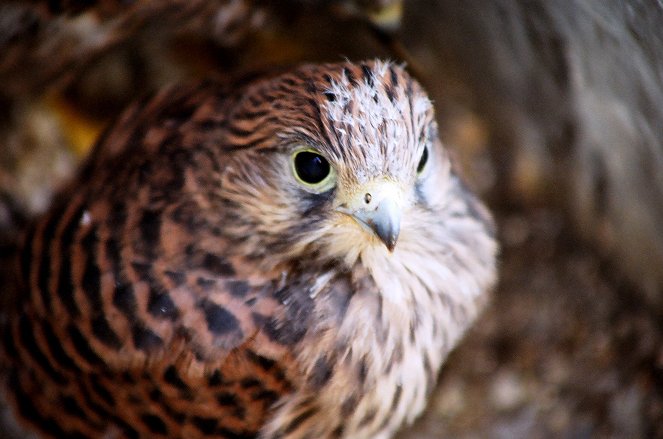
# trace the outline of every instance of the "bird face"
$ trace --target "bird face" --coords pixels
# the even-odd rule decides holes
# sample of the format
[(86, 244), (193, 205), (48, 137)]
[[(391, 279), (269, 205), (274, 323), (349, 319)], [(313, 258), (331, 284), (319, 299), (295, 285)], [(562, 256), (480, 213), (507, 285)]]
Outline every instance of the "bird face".
[[(224, 187), (232, 189), (232, 197), (242, 199), (239, 203), (251, 218), (261, 218), (257, 229), (282, 243), (296, 258), (307, 252), (343, 259), (351, 263), (367, 248), (380, 248), (387, 253), (395, 252), (403, 227), (413, 227), (422, 211), (429, 211), (438, 198), (434, 192), (443, 188), (448, 172), (448, 161), (438, 139), (430, 101), (420, 87), (402, 68), (388, 63), (374, 62), (358, 66), (351, 64), (307, 68), (275, 79), (249, 93), (264, 97), (259, 103), (246, 97), (243, 103), (255, 114), (264, 106), (281, 115), (277, 119), (267, 120), (250, 128), (255, 137), (267, 139), (264, 146), (245, 152), (254, 156), (254, 160), (236, 159)], [(257, 162), (270, 169), (257, 173), (241, 164)], [(308, 94), (295, 93), (294, 88), (307, 90)], [(260, 200), (252, 199), (251, 194), (263, 194)], [(241, 105), (239, 111), (249, 111)]]

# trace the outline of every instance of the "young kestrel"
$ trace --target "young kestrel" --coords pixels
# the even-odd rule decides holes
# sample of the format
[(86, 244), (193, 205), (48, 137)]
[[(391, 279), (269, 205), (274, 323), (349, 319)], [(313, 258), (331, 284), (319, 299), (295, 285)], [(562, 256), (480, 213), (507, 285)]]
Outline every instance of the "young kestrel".
[(172, 88), (130, 108), (100, 141), (78, 178), (27, 235), (20, 255), (19, 292), (3, 333), (7, 396), (24, 424), (46, 436), (76, 438), (157, 437), (286, 438), (386, 438), (422, 413), (443, 360), (481, 309), (496, 279), (496, 248), (491, 219), (485, 208), (463, 184), (438, 136), (431, 103), (419, 85), (399, 65), (377, 62), (305, 65), (288, 72), (258, 77), (228, 86), (213, 83)]

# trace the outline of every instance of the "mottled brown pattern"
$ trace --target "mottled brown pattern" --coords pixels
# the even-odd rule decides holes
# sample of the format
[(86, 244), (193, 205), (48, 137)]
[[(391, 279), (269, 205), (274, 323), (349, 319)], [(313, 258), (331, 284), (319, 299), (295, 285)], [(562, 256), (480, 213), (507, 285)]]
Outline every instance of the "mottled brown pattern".
[[(174, 87), (128, 109), (100, 141), (78, 177), (25, 237), (18, 273), (20, 295), (4, 329), (3, 360), (9, 371), (5, 381), (11, 402), (28, 427), (51, 437), (212, 437), (235, 438), (387, 437), (420, 413), (446, 355), (478, 313), (495, 278), (495, 247), (490, 216), (456, 176), (437, 137), (430, 105), (421, 88), (398, 66), (376, 62), (304, 66), (287, 73), (264, 76), (230, 86), (213, 83)], [(404, 221), (393, 253), (374, 234), (338, 211), (350, 207), (356, 195), (369, 204), (364, 192), (380, 190), (395, 187)], [(320, 194), (302, 187), (293, 177), (289, 162), (293, 149), (303, 145), (316, 150), (335, 168), (337, 184)], [(429, 170), (419, 175), (416, 170), (424, 149), (431, 155)]]

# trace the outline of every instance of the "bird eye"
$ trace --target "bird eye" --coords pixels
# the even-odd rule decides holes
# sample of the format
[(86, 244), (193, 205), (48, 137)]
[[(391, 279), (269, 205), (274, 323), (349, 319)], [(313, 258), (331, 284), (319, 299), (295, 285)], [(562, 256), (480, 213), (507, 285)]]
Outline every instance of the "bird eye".
[(421, 174), (425, 168), (426, 165), (428, 160), (428, 147), (425, 147), (422, 154), (418, 164), (417, 167), (417, 174)]
[(325, 157), (313, 150), (300, 150), (294, 153), (292, 161), (294, 174), (297, 180), (305, 186), (321, 191), (330, 188), (333, 182), (333, 169)]

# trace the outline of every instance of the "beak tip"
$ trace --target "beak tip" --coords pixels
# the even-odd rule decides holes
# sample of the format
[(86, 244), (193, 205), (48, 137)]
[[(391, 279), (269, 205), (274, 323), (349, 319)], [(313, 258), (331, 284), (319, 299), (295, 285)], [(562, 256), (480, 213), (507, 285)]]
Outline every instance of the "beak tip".
[(380, 230), (376, 230), (376, 234), (381, 241), (382, 241), (389, 251), (391, 253), (393, 253), (394, 249), (395, 249), (398, 237), (398, 234), (389, 233), (387, 234), (383, 233), (379, 233), (382, 232)]

